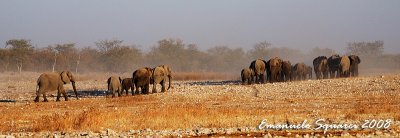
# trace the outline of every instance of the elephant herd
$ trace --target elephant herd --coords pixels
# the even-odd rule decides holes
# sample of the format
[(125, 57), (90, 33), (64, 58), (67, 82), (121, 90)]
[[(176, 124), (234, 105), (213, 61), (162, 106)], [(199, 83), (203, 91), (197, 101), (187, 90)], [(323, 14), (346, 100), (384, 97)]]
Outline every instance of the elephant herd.
[[(132, 95), (139, 94), (148, 94), (150, 93), (149, 89), (151, 84), (153, 85), (152, 92), (152, 93), (156, 93), (157, 91), (157, 85), (160, 84), (161, 86), (161, 92), (165, 92), (171, 88), (171, 82), (172, 76), (171, 69), (169, 66), (165, 65), (161, 65), (154, 68), (146, 67), (140, 68), (133, 72), (132, 77), (133, 78), (127, 78), (121, 79), (120, 77), (112, 76), (109, 78), (107, 82), (108, 86), (108, 90), (106, 94), (107, 97), (111, 92), (113, 98), (115, 95), (115, 93), (118, 93), (118, 97), (122, 95), (125, 90), (126, 94), (127, 96), (128, 94), (129, 89), (131, 89), (131, 93)], [(166, 84), (168, 80), (168, 88), (166, 88)]]
[[(271, 83), (276, 82), (280, 82), (300, 80), (312, 79), (312, 72), (313, 68), (303, 63), (303, 62), (292, 65), (290, 61), (284, 61), (278, 57), (274, 57), (267, 61), (260, 59), (255, 60), (251, 62), (249, 68), (242, 69), (241, 74), (242, 83), (245, 84), (260, 83), (264, 83), (267, 81)], [(313, 64), (315, 75), (317, 79), (327, 79), (329, 74), (331, 78), (348, 77), (353, 76), (358, 76), (358, 65), (361, 61), (359, 57), (355, 55), (346, 56), (340, 56), (335, 54), (328, 58), (325, 56), (318, 56), (313, 60)]]
[[(151, 83), (153, 87), (151, 92), (156, 94), (157, 90), (157, 85), (160, 84), (161, 86), (161, 92), (165, 92), (171, 88), (171, 82), (172, 76), (170, 67), (166, 65), (161, 65), (154, 68), (145, 67), (135, 70), (132, 74), (132, 78), (126, 78), (122, 79), (121, 77), (113, 76), (109, 77), (107, 81), (108, 89), (106, 92), (106, 98), (111, 93), (113, 98), (117, 93), (120, 97), (125, 90), (127, 96), (130, 88), (132, 95), (139, 94), (150, 94), (149, 88)], [(72, 83), (73, 89), (77, 99), (78, 99), (78, 94), (76, 90), (75, 81), (76, 81), (74, 77), (70, 71), (64, 71), (60, 73), (44, 73), (40, 75), (37, 81), (36, 94), (35, 102), (39, 102), (40, 95), (43, 95), (44, 103), (48, 101), (46, 97), (46, 92), (53, 91), (57, 90), (57, 97), (56, 101), (60, 101), (61, 93), (67, 102), (68, 98), (63, 85), (66, 84)], [(165, 87), (168, 80), (168, 88)]]

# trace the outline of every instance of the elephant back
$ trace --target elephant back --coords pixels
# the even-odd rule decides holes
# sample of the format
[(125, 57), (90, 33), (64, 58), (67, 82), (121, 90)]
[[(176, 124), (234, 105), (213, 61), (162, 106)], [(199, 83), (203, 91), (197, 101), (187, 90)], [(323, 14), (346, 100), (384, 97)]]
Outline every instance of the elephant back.
[(108, 85), (110, 86), (117, 87), (121, 85), (119, 77), (113, 76), (111, 76), (107, 81)]
[(350, 66), (350, 60), (348, 56), (342, 56), (341, 58), (340, 65), (342, 68), (342, 70), (348, 70)]
[(282, 66), (281, 65), (281, 63), (279, 58), (274, 58), (270, 60), (270, 66), (271, 68), (276, 67)]
[(242, 76), (251, 76), (252, 74), (252, 72), (250, 68), (245, 68), (244, 70), (243, 68), (241, 72)]
[(333, 56), (329, 57), (327, 61), (328, 61), (328, 64), (329, 68), (334, 68), (332, 69), (337, 68), (338, 68), (340, 63), (340, 59), (341, 60), (339, 55), (335, 54), (336, 55), (331, 55)]
[(45, 89), (51, 90), (55, 90), (57, 89), (59, 85), (63, 85), (64, 84), (59, 73), (44, 73), (40, 75), (37, 81), (37, 85), (40, 87), (44, 88)]
[(324, 71), (328, 69), (328, 64), (327, 57), (325, 56), (320, 56), (318, 57), (313, 60), (314, 69), (320, 71)]
[(296, 72), (301, 74), (306, 72), (306, 65), (303, 63), (297, 63), (294, 67), (294, 68)]
[(153, 73), (152, 72), (154, 78), (155, 75), (156, 76), (165, 76), (166, 74), (165, 68), (160, 66), (156, 67), (155, 66)]
[(291, 64), (290, 61), (285, 61), (283, 62), (282, 63), (282, 69), (285, 71), (290, 72), (292, 67), (291, 68)]
[(349, 59), (352, 65), (354, 64), (355, 65), (360, 63), (361, 61), (359, 57), (355, 55), (351, 55), (350, 54)]
[(250, 66), (250, 68), (254, 70), (255, 74), (259, 75), (264, 73), (266, 68), (265, 62), (263, 60), (259, 59), (258, 59), (254, 61), (253, 61)]

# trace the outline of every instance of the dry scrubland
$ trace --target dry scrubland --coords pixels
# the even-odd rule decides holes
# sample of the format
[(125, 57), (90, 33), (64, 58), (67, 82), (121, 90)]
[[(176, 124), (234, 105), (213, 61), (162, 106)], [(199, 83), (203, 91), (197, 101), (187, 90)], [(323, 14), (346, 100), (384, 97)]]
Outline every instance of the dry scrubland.
[[(175, 79), (199, 79), (192, 81), (173, 81), (173, 88), (165, 93), (159, 93), (147, 95), (131, 96), (125, 96), (117, 98), (106, 98), (101, 94), (106, 88), (106, 78), (112, 74), (93, 74), (78, 75), (77, 89), (83, 96), (79, 101), (72, 97), (70, 101), (55, 102), (55, 97), (49, 97), (50, 103), (34, 103), (35, 82), (40, 73), (26, 73), (20, 74), (2, 73), (0, 79), (0, 99), (16, 99), (17, 103), (0, 103), (0, 133), (23, 137), (52, 135), (67, 136), (102, 136), (106, 135), (113, 136), (152, 135), (175, 136), (237, 135), (252, 136), (274, 135), (285, 136), (308, 135), (324, 135), (322, 131), (313, 132), (309, 130), (271, 131), (257, 130), (256, 128), (262, 119), (266, 119), (271, 123), (288, 123), (293, 124), (301, 123), (305, 118), (311, 122), (322, 117), (330, 123), (353, 123), (361, 125), (362, 121), (366, 119), (391, 119), (395, 121), (388, 130), (380, 130), (372, 129), (341, 131), (328, 131), (327, 136), (353, 135), (355, 136), (376, 135), (400, 136), (400, 74), (371, 75), (366, 77), (319, 80), (310, 80), (298, 82), (251, 85), (242, 85), (237, 81), (200, 81), (207, 77), (215, 77), (212, 79), (235, 79), (236, 76), (213, 73), (208, 74), (184, 73), (177, 74)], [(69, 91), (73, 88), (69, 85), (65, 85)], [(130, 76), (128, 73), (121, 76)]]

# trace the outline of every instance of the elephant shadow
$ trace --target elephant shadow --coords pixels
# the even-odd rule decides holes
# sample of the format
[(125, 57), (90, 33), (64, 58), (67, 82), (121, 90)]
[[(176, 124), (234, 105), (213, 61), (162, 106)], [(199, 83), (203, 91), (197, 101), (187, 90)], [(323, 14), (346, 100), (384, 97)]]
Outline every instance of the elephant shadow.
[(241, 85), (241, 81), (239, 80), (228, 80), (226, 81), (203, 81), (187, 82), (184, 84), (189, 85), (202, 85), (200, 86), (207, 85)]
[[(80, 98), (98, 97), (101, 97), (106, 96), (106, 90), (79, 90), (81, 91), (77, 91)], [(68, 91), (67, 93), (68, 97), (73, 97), (74, 95), (73, 91)]]

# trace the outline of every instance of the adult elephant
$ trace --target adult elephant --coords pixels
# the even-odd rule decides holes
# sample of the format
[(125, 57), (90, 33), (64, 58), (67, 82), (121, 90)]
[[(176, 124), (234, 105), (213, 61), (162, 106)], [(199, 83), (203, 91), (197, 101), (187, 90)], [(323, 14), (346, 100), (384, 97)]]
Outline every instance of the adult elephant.
[(276, 57), (273, 58), (266, 62), (266, 66), (267, 70), (266, 68), (267, 76), (268, 80), (272, 83), (274, 82), (278, 82), (281, 81), (282, 67), (282, 62), (283, 62), (280, 58)]
[(115, 97), (115, 93), (119, 94), (118, 95), (118, 97), (120, 97), (122, 92), (122, 84), (121, 86), (122, 79), (120, 77), (112, 76), (110, 77), (109, 77), (107, 81), (108, 87), (108, 91), (106, 92), (106, 96), (107, 98), (110, 93), (112, 94), (112, 97)]
[(249, 67), (250, 68), (254, 71), (255, 75), (255, 82), (258, 83), (264, 83), (265, 81), (266, 64), (266, 61), (261, 59), (257, 59), (252, 62), (251, 63)]
[(298, 63), (293, 66), (293, 69), (292, 74), (293, 72), (292, 76), (293, 74), (293, 80), (305, 80), (307, 75), (307, 67), (304, 63), (300, 62), (302, 63)]
[(350, 55), (349, 57), (351, 65), (350, 63), (350, 76), (357, 77), (358, 75), (358, 63), (359, 65), (361, 61), (360, 58), (356, 55)]
[(167, 89), (168, 91), (171, 87), (171, 81), (172, 77), (171, 68), (169, 66), (165, 65), (160, 65), (162, 66), (155, 67), (153, 70), (152, 76), (153, 80), (153, 88), (152, 93), (156, 93), (157, 91), (156, 86), (158, 85), (156, 84), (161, 84), (161, 92), (165, 92), (166, 91), (166, 87), (165, 86), (167, 81), (169, 81), (168, 87)]
[(342, 56), (341, 59), (339, 68), (340, 76), (341, 77), (349, 77), (350, 75), (350, 68), (351, 62), (349, 57), (347, 56)]
[(317, 79), (323, 79), (321, 78), (325, 79), (328, 78), (328, 68), (329, 70), (328, 66), (327, 57), (325, 56), (320, 56), (316, 58), (313, 61), (314, 69), (316, 76)]
[(53, 91), (57, 90), (57, 97), (56, 101), (60, 101), (60, 97), (62, 93), (66, 101), (68, 101), (68, 98), (65, 90), (63, 86), (65, 84), (73, 83), (72, 84), (72, 86), (77, 99), (79, 99), (78, 96), (76, 89), (75, 82), (76, 81), (74, 77), (70, 71), (63, 71), (60, 73), (44, 73), (40, 75), (37, 81), (36, 93), (36, 97), (34, 100), (35, 102), (39, 102), (40, 95), (43, 95), (44, 101), (44, 102), (48, 102), (47, 98), (46, 97), (46, 92)]
[(145, 68), (137, 69), (137, 70), (133, 72), (132, 79), (132, 81), (134, 85), (136, 90), (135, 91), (136, 94), (139, 94), (139, 88), (141, 89), (141, 93), (144, 94), (149, 94), (149, 87), (152, 77), (152, 69), (148, 67), (143, 67)]
[(290, 61), (283, 61), (282, 64), (282, 75), (281, 80), (286, 81), (291, 81), (292, 75), (292, 66)]
[(330, 78), (335, 78), (340, 76), (339, 69), (341, 59), (339, 55), (337, 54), (332, 55), (331, 57), (329, 57), (327, 61), (328, 61), (328, 65), (329, 69)]
[(124, 91), (126, 91), (126, 95), (128, 95), (129, 89), (131, 90), (131, 94), (134, 95), (134, 84), (132, 82), (132, 78), (124, 78), (121, 83), (122, 83), (122, 89), (121, 93), (122, 95)]
[(242, 84), (245, 84), (247, 81), (248, 86), (249, 85), (253, 83), (254, 75), (255, 74), (253, 70), (250, 68), (244, 68), (246, 69), (242, 69), (241, 74)]

